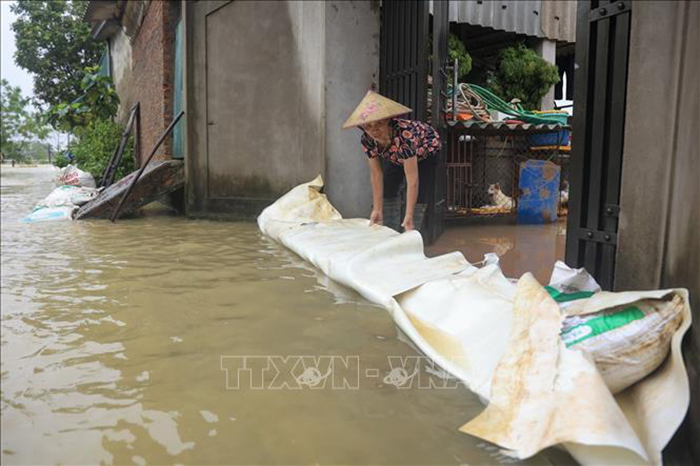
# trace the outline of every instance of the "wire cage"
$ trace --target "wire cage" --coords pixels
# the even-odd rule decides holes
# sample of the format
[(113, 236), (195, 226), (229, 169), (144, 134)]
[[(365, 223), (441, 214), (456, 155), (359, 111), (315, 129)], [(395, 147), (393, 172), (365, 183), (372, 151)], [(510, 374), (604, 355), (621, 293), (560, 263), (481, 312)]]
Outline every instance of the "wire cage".
[[(551, 125), (539, 125), (491, 123), (465, 123), (459, 122), (448, 127), (448, 142), (446, 154), (446, 173), (447, 179), (446, 218), (505, 217), (516, 215), (518, 202), (522, 196), (519, 188), (521, 163), (530, 160), (549, 160), (560, 167), (560, 180), (557, 211), (559, 216), (566, 216), (568, 197), (569, 161), (568, 128)], [(540, 141), (533, 141), (533, 135), (553, 135), (566, 135), (566, 141), (555, 140), (554, 145), (542, 145)]]

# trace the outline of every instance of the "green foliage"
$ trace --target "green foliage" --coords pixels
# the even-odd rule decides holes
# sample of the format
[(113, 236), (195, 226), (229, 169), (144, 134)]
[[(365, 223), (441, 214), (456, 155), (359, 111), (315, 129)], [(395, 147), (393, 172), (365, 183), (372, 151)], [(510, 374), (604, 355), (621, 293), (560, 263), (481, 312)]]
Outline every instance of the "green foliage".
[(34, 94), (39, 101), (51, 106), (57, 105), (62, 102), (72, 102), (82, 94), (81, 83), (84, 68), (98, 64), (104, 45), (90, 37), (90, 25), (83, 18), (88, 2), (82, 1), (52, 0), (45, 1), (31, 0), (19, 0), (9, 8), (19, 17), (12, 25), (16, 40), (15, 63), (34, 75)]
[[(101, 177), (111, 157), (120, 141), (123, 130), (122, 126), (110, 120), (95, 119), (84, 128), (80, 137), (72, 141), (68, 146), (67, 150), (73, 154), (73, 163), (81, 169), (90, 173), (97, 180)], [(126, 145), (119, 168), (115, 179), (119, 179), (134, 171), (133, 148), (133, 141), (130, 140)]]
[(460, 79), (466, 76), (472, 69), (472, 59), (461, 40), (454, 34), (449, 34), (448, 39), (448, 55), (450, 63), (453, 63), (455, 59), (457, 59), (459, 68), (458, 73)]
[(557, 67), (541, 58), (535, 51), (528, 48), (522, 43), (514, 47), (508, 47), (501, 52), (499, 64), (495, 72), (490, 73), (487, 84), (491, 91), (505, 100), (519, 99), (522, 107), (528, 110), (534, 110), (539, 109), (540, 101), (553, 85), (559, 82), (559, 76)]
[(31, 158), (30, 149), (32, 141), (42, 141), (47, 138), (50, 130), (41, 118), (26, 109), (31, 99), (23, 97), (20, 88), (12, 86), (4, 78), (0, 83), (0, 140), (0, 149), (5, 157), (16, 160)]
[(53, 165), (59, 168), (63, 168), (70, 164), (71, 163), (67, 155), (63, 152), (62, 152), (58, 154), (53, 158)]
[(83, 129), (92, 125), (95, 120), (106, 120), (114, 118), (118, 112), (119, 98), (110, 77), (96, 74), (100, 71), (98, 67), (89, 67), (84, 70), (84, 75), (80, 83), (80, 87), (83, 93), (81, 97), (70, 103), (61, 103), (52, 107), (49, 111), (49, 120), (55, 128), (80, 135)]

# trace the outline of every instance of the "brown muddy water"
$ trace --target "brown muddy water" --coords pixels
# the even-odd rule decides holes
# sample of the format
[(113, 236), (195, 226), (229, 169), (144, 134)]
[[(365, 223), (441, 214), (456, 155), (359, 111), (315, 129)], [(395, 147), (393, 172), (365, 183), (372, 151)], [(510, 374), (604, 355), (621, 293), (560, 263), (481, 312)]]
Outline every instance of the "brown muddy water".
[(528, 272), (532, 273), (541, 284), (549, 283), (554, 264), (559, 260), (564, 261), (566, 236), (566, 218), (560, 218), (556, 223), (537, 225), (487, 225), (449, 226), (437, 241), (426, 249), (429, 256), (444, 254), (457, 250), (462, 252), (471, 263), (477, 263), (483, 260), (484, 254), (494, 252), (501, 258), (499, 264), (505, 276), (517, 278)]
[[(397, 365), (397, 357), (418, 358), (418, 354), (399, 334), (388, 313), (333, 284), (290, 253), (260, 235), (255, 224), (196, 221), (159, 213), (112, 224), (106, 221), (63, 222), (28, 224), (19, 222), (52, 188), (52, 168), (2, 168), (1, 391), (2, 464), (426, 464), (501, 464), (514, 461), (501, 455), (497, 448), (456, 430), (483, 409), (476, 397), (464, 388), (446, 384), (425, 364), (420, 364), (420, 384), (399, 388), (386, 378)], [(313, 365), (290, 366), (296, 355), (342, 357), (346, 365), (336, 365), (331, 378), (343, 371), (340, 386), (297, 377)], [(574, 460), (560, 451), (551, 450), (522, 464), (570, 464)], [(243, 356), (248, 356), (250, 372), (235, 371)], [(424, 388), (431, 379), (441, 388)], [(259, 361), (271, 361), (266, 372)]]

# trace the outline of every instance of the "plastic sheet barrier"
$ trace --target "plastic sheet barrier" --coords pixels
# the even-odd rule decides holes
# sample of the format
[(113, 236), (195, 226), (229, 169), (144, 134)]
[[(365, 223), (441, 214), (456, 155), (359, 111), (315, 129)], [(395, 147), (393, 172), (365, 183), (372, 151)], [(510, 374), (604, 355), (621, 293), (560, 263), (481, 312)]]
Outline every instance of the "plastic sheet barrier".
[[(321, 191), (323, 183), (320, 176), (313, 181), (296, 187), (262, 212), (258, 219), (260, 230), (324, 272), (328, 276), (388, 310), (398, 326), (427, 357), (461, 381), (488, 404), (485, 410), (474, 419), (466, 419), (461, 431), (501, 446), (512, 456), (525, 459), (550, 446), (562, 445), (582, 464), (662, 464), (661, 452), (681, 423), (689, 406), (689, 384), (680, 348), (682, 337), (692, 323), (687, 289), (634, 292), (603, 292), (584, 270), (574, 270), (559, 262), (546, 289), (529, 272), (516, 281), (506, 278), (493, 260), (480, 268), (472, 266), (459, 251), (430, 259), (424, 255), (422, 237), (415, 231), (401, 234), (384, 226), (368, 226), (368, 219), (343, 219)], [(631, 343), (625, 347), (619, 345), (621, 331)], [(615, 353), (595, 354), (596, 348)]]

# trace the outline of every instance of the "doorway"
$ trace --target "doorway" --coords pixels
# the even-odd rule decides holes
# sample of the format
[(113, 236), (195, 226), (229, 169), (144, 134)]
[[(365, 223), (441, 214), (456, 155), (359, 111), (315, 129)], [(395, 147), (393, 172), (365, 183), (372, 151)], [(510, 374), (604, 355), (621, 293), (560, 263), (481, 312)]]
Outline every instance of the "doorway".
[(304, 23), (303, 18), (314, 14), (320, 6), (314, 2), (279, 2), (207, 1), (203, 2), (186, 2), (187, 90), (188, 125), (187, 134), (188, 157), (187, 210), (189, 215), (249, 219), (258, 215), (261, 210), (297, 184), (312, 179), (323, 170), (323, 155), (319, 133), (320, 108), (310, 107), (310, 103), (319, 100), (294, 90), (309, 88), (320, 89), (323, 70), (306, 66), (304, 54), (316, 54), (317, 50), (311, 47), (307, 51), (295, 46), (296, 41), (312, 41), (320, 26), (311, 21)]

